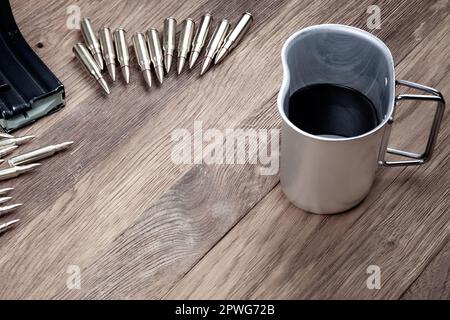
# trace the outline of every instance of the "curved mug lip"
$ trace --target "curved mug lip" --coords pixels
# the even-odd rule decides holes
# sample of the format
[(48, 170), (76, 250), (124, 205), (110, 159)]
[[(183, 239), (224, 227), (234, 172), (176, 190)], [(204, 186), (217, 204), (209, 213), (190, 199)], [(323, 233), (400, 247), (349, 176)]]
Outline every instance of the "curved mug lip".
[[(321, 24), (304, 28), (296, 32), (289, 37), (284, 44), (281, 52), (281, 56), (283, 68), (283, 81), (277, 98), (278, 110), (285, 124), (298, 133), (316, 140), (334, 142), (355, 140), (364, 138), (377, 132), (387, 124), (393, 113), (395, 102), (395, 72), (393, 56), (390, 50), (382, 40), (368, 32), (358, 28), (350, 26), (338, 24)], [(361, 36), (372, 42), (384, 52), (389, 60), (392, 71), (392, 79), (393, 79), (390, 90), (392, 90), (393, 96), (384, 119), (377, 127), (363, 134), (356, 136), (345, 138), (331, 138), (314, 135), (302, 130), (293, 124), (288, 118), (285, 112), (282, 100), (283, 100), (289, 89), (290, 79), (290, 74), (289, 67), (287, 63), (287, 54), (290, 45), (296, 38), (305, 33), (316, 30), (337, 30), (341, 30)]]

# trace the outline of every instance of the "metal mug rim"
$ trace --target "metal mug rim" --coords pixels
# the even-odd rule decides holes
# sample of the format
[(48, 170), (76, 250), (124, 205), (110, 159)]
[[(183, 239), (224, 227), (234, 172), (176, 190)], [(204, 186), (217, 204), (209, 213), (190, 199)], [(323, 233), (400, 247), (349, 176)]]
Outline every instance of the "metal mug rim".
[[(278, 110), (284, 122), (292, 129), (298, 133), (312, 139), (320, 141), (335, 142), (350, 141), (362, 139), (375, 133), (383, 128), (387, 124), (393, 113), (395, 104), (395, 69), (393, 57), (391, 52), (385, 43), (379, 38), (368, 32), (358, 28), (350, 26), (338, 24), (321, 24), (304, 28), (291, 35), (285, 42), (282, 49), (281, 54), (283, 69), (283, 79), (277, 100)], [(302, 130), (293, 124), (286, 115), (282, 101), (287, 93), (290, 82), (290, 74), (288, 65), (286, 60), (288, 48), (295, 38), (304, 33), (314, 30), (327, 29), (329, 30), (330, 28), (348, 31), (362, 36), (373, 42), (376, 45), (383, 51), (385, 52), (391, 66), (392, 78), (391, 91), (392, 89), (392, 96), (388, 110), (382, 122), (375, 128), (363, 134), (356, 136), (344, 138), (331, 138), (314, 135)]]

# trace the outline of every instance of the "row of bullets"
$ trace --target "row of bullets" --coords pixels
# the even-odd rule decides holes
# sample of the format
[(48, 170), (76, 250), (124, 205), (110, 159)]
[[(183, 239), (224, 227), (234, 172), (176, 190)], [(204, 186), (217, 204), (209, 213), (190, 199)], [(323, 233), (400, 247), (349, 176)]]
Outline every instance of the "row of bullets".
[[(40, 166), (40, 164), (35, 161), (49, 157), (69, 147), (74, 142), (70, 141), (37, 149), (12, 157), (7, 162), (10, 168), (0, 169), (0, 181), (8, 180), (16, 177), (20, 175), (31, 171)], [(14, 152), (18, 147), (34, 139), (36, 136), (28, 135), (30, 136), (17, 137), (4, 133), (0, 133), (0, 158), (7, 156)], [(3, 204), (11, 200), (13, 198), (6, 195), (15, 189), (11, 187), (0, 188), (0, 218), (12, 212), (23, 204), (19, 203), (4, 206)], [(13, 227), (21, 220), (15, 219), (0, 225), (0, 234), (5, 232)], [(4, 163), (5, 159), (0, 159), (0, 164)]]
[[(178, 75), (182, 72), (189, 55), (189, 69), (193, 68), (205, 45), (213, 18), (210, 14), (205, 14), (201, 19), (199, 25), (195, 29), (195, 23), (192, 19), (188, 18), (183, 21), (179, 35), (178, 45), (176, 49), (177, 21), (173, 17), (165, 19), (162, 41), (162, 46), (158, 29), (149, 28), (146, 34), (139, 32), (133, 34), (132, 41), (137, 61), (148, 87), (152, 87), (151, 68), (152, 64), (159, 83), (163, 84), (164, 70), (169, 73), (176, 50), (177, 54), (177, 69)], [(129, 84), (130, 74), (130, 58), (126, 36), (126, 32), (123, 28), (119, 28), (112, 32), (107, 26), (100, 29), (97, 37), (88, 18), (81, 19), (80, 27), (85, 43), (78, 43), (74, 45), (73, 52), (88, 72), (100, 85), (107, 94), (111, 93), (102, 73), (106, 67), (113, 82), (116, 78), (116, 57), (122, 72), (125, 82)], [(211, 37), (205, 51), (204, 61), (201, 70), (201, 76), (214, 64), (220, 63), (239, 42), (248, 30), (253, 19), (252, 15), (246, 11), (234, 28), (230, 32), (230, 24), (228, 20), (224, 19), (218, 24)]]

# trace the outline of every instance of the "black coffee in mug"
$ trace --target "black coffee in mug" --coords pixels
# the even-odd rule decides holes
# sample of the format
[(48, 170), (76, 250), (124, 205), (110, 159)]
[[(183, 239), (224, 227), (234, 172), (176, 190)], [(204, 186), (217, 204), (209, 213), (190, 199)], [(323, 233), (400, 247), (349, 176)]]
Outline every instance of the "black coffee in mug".
[(376, 108), (369, 98), (360, 92), (352, 88), (334, 84), (322, 83), (324, 84), (315, 84), (301, 88), (292, 95), (289, 100), (288, 117), (291, 122), (300, 129), (308, 133), (315, 135), (329, 137), (342, 137), (347, 138), (361, 135), (370, 131), (379, 125), (380, 121), (377, 115)]

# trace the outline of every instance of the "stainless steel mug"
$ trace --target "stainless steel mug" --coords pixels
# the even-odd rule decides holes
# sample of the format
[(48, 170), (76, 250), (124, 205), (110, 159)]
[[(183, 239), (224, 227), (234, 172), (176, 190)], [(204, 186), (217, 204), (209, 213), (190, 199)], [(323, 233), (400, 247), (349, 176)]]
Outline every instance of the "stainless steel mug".
[[(341, 25), (319, 25), (303, 29), (292, 35), (285, 43), (282, 52), (284, 78), (278, 97), (278, 109), (282, 119), (281, 162), (280, 172), (282, 189), (289, 200), (298, 207), (310, 212), (321, 214), (339, 213), (355, 206), (365, 198), (372, 186), (377, 167), (382, 166), (408, 166), (424, 164), (431, 158), (446, 104), (441, 93), (433, 88), (407, 81), (395, 80), (394, 64), (391, 52), (381, 40), (369, 33), (353, 27)], [(336, 137), (312, 135), (295, 126), (288, 118), (289, 97), (300, 88), (319, 83), (335, 84), (350, 87), (362, 93), (372, 101), (379, 116), (379, 125), (372, 130), (361, 135), (349, 137)], [(388, 148), (387, 145), (397, 103), (403, 100), (422, 100), (436, 103), (437, 108), (425, 152), (420, 154)], [(413, 88), (428, 94), (406, 94), (395, 96), (396, 85)], [(385, 161), (385, 152), (405, 157), (404, 161)]]

